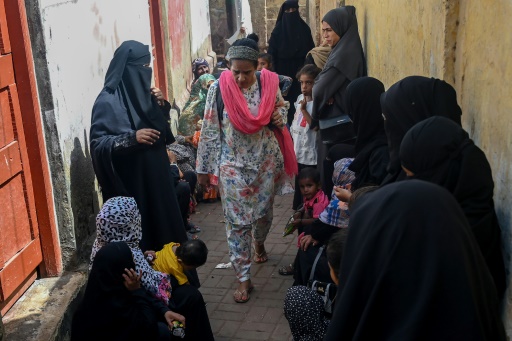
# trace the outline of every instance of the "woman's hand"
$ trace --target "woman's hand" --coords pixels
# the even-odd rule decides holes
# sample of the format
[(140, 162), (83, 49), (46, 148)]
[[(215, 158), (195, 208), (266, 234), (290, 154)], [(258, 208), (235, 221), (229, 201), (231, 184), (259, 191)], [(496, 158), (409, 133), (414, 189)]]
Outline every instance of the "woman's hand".
[(165, 104), (165, 99), (162, 92), (159, 88), (153, 87), (151, 89), (151, 93), (156, 99), (159, 105), (162, 106)]
[(311, 245), (315, 246), (319, 244), (319, 242), (314, 239), (313, 238), (311, 235), (305, 235), (301, 238), (300, 243), (300, 249), (303, 249), (301, 250), (306, 251), (310, 244)]
[(169, 150), (167, 150), (168, 158), (170, 163), (174, 163), (175, 165), (177, 162), (177, 157), (175, 153)]
[(174, 321), (178, 321), (182, 323), (185, 327), (185, 318), (183, 315), (176, 313), (172, 311), (167, 311), (164, 315), (165, 319), (169, 326), (169, 327), (173, 327), (172, 322)]
[(271, 119), (271, 123), (275, 126), (279, 128), (282, 128), (284, 125), (283, 119), (281, 113), (280, 115), (279, 111), (275, 110), (272, 115)]
[(125, 273), (123, 274), (122, 275), (124, 279), (124, 285), (129, 291), (133, 291), (139, 289), (140, 289), (141, 285), (140, 281), (142, 276), (142, 271), (139, 271), (139, 275), (134, 269), (125, 269)]
[(327, 102), (327, 105), (332, 105), (334, 102), (334, 98), (330, 98)]
[(210, 186), (210, 182), (208, 174), (197, 174), (198, 182), (199, 185), (203, 187), (206, 187)]
[(184, 139), (186, 143), (193, 144), (193, 136), (185, 136)]
[(160, 133), (159, 131), (154, 129), (148, 128), (144, 128), (136, 131), (136, 139), (138, 143), (143, 144), (151, 145), (159, 139)]

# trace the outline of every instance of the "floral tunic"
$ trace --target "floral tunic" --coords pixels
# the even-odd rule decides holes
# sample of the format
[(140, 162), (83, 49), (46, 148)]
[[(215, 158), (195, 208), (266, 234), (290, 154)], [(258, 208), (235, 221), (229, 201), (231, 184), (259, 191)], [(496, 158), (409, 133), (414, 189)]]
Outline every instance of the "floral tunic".
[[(273, 203), (273, 197), (277, 194), (284, 194), (293, 192), (292, 179), (285, 173), (283, 158), (278, 142), (272, 131), (267, 125), (255, 134), (245, 134), (236, 130), (229, 120), (229, 114), (224, 109), (222, 122), (219, 123), (216, 98), (217, 94), (218, 80), (211, 85), (206, 102), (205, 113), (197, 157), (197, 173), (202, 174), (215, 174), (219, 179), (219, 187), (223, 205), (224, 214), (228, 222), (237, 225), (249, 225), (265, 215)], [(260, 97), (258, 82), (242, 91), (251, 113), (256, 116), (258, 112)], [(286, 120), (287, 109), (283, 104), (283, 99), (279, 90), (276, 95), (276, 106), (282, 116)]]

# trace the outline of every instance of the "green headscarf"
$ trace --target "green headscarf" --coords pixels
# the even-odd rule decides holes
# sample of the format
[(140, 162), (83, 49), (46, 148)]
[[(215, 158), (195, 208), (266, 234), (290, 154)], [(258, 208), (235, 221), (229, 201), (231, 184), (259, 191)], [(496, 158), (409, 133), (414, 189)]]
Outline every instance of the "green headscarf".
[(196, 123), (201, 119), (203, 119), (206, 99), (210, 82), (215, 81), (215, 77), (210, 74), (204, 74), (199, 77), (197, 81), (193, 84), (189, 99), (186, 104), (179, 118), (178, 134), (185, 136), (189, 136), (193, 135), (196, 129)]

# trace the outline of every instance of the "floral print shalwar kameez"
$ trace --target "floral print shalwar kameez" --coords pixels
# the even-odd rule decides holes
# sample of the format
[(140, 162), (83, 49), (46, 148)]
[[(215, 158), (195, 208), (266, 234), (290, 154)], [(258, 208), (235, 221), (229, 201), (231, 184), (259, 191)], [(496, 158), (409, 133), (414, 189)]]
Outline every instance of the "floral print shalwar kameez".
[[(239, 281), (243, 282), (250, 279), (251, 251), (251, 241), (253, 237), (256, 244), (262, 244), (265, 240), (272, 223), (274, 196), (293, 192), (292, 178), (285, 173), (283, 158), (278, 142), (272, 130), (267, 125), (255, 134), (245, 134), (236, 130), (230, 121), (228, 112), (223, 111), (222, 122), (219, 122), (216, 98), (219, 94), (217, 90), (218, 81), (211, 85), (207, 98), (201, 137), (198, 149), (197, 172), (201, 174), (212, 174), (218, 177), (219, 187), (226, 224), (227, 239), (231, 261)], [(241, 89), (252, 115), (257, 116), (260, 100), (260, 92), (258, 82), (246, 89)], [(276, 108), (285, 120), (287, 110), (279, 90), (276, 94)]]

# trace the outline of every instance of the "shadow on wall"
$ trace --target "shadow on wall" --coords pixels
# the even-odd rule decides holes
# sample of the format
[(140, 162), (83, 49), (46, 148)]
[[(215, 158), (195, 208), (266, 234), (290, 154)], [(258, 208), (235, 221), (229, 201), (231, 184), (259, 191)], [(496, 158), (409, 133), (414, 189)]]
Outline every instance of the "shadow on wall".
[(95, 174), (92, 165), (92, 160), (89, 152), (87, 134), (84, 129), (85, 151), (82, 147), (80, 139), (77, 136), (74, 140), (74, 147), (70, 157), (71, 162), (70, 169), (70, 182), (71, 206), (73, 214), (77, 258), (77, 262), (88, 261), (92, 244), (95, 236), (95, 217), (99, 210), (99, 205), (98, 194), (95, 189)]

